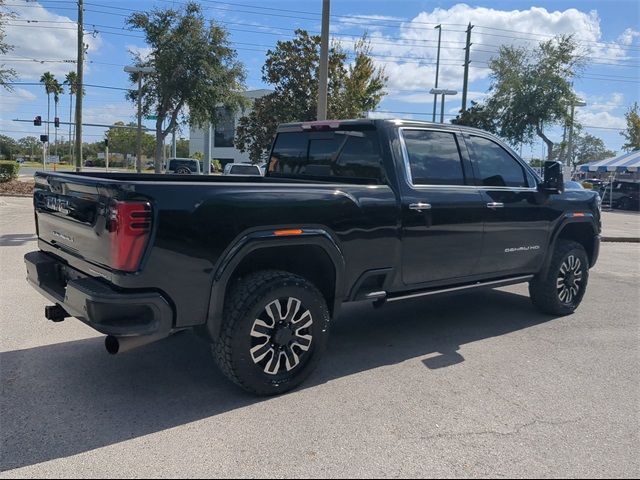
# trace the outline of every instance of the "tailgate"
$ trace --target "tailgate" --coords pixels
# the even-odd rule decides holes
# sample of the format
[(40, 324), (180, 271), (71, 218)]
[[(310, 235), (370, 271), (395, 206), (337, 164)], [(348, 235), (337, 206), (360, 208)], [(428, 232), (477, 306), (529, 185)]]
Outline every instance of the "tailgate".
[(97, 178), (73, 174), (38, 172), (35, 177), (34, 204), (36, 218), (36, 229), (38, 238), (57, 249), (94, 264), (110, 269), (113, 262), (113, 238), (115, 234), (111, 220), (114, 202), (125, 199), (127, 190), (131, 192), (131, 188), (127, 189), (126, 182), (115, 181), (104, 178)]

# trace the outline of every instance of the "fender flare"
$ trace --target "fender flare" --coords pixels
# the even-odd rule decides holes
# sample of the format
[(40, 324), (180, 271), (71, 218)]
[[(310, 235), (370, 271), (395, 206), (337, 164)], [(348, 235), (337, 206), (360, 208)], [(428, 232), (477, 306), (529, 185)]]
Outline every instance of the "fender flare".
[(539, 273), (542, 277), (546, 276), (548, 269), (555, 247), (556, 242), (560, 234), (564, 229), (567, 226), (571, 224), (586, 223), (590, 225), (595, 238), (598, 230), (595, 223), (595, 219), (593, 213), (586, 213), (579, 215), (572, 213), (566, 213), (554, 229), (550, 237), (546, 254), (543, 263), (543, 267)]
[(217, 263), (214, 273), (207, 317), (205, 327), (210, 339), (218, 338), (222, 326), (224, 302), (227, 291), (228, 283), (237, 267), (248, 254), (261, 249), (286, 246), (313, 245), (320, 247), (327, 255), (333, 264), (335, 271), (335, 281), (333, 311), (333, 316), (336, 316), (340, 308), (344, 295), (344, 279), (345, 265), (344, 256), (338, 244), (332, 235), (326, 230), (322, 228), (303, 228), (302, 233), (290, 236), (278, 236), (273, 232), (281, 228), (292, 228), (290, 227), (277, 227), (266, 229), (262, 229), (241, 235), (225, 252)]

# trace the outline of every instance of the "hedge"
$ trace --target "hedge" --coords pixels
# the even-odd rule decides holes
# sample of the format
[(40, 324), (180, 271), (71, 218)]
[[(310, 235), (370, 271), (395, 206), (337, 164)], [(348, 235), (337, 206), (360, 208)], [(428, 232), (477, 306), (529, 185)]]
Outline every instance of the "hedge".
[(18, 177), (19, 170), (20, 168), (20, 164), (14, 161), (0, 161), (0, 182), (7, 182)]

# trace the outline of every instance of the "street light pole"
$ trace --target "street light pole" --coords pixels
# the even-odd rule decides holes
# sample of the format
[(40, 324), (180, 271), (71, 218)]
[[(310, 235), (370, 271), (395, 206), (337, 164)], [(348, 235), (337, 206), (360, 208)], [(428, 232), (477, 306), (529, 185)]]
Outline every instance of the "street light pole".
[(429, 93), (436, 95), (440, 94), (441, 96), (442, 94), (441, 106), (441, 110), (440, 123), (444, 123), (444, 111), (445, 97), (448, 95), (457, 95), (458, 92), (455, 90), (442, 89), (438, 89), (434, 88), (435, 89), (431, 89)]
[(572, 167), (573, 155), (573, 142), (574, 122), (575, 106), (586, 106), (586, 102), (582, 100), (576, 100), (571, 103), (570, 122), (568, 138), (567, 159), (566, 163), (568, 167)]
[[(435, 89), (439, 88), (438, 87), (439, 69), (440, 54), (441, 40), (441, 34), (442, 32), (441, 25), (437, 25), (435, 28), (439, 30), (438, 37), (437, 60), (436, 64)], [(437, 102), (437, 94), (434, 94), (433, 114), (432, 118), (432, 122), (435, 122)]]

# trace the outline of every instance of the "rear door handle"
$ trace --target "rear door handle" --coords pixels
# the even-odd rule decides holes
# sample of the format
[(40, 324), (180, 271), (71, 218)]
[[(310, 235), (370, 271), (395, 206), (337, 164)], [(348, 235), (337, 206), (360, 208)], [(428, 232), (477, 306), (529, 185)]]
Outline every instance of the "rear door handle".
[(419, 211), (428, 210), (432, 208), (431, 204), (427, 203), (423, 203), (421, 202), (419, 203), (415, 203), (409, 204), (409, 209), (412, 210)]
[(504, 203), (496, 202), (489, 202), (488, 204), (487, 202), (487, 207), (491, 209), (495, 209), (502, 208), (504, 207)]

